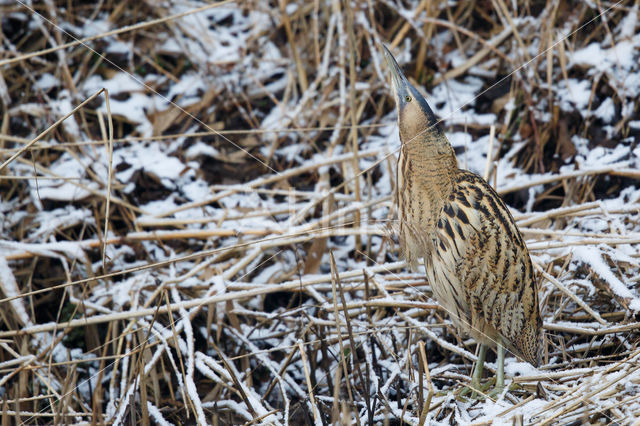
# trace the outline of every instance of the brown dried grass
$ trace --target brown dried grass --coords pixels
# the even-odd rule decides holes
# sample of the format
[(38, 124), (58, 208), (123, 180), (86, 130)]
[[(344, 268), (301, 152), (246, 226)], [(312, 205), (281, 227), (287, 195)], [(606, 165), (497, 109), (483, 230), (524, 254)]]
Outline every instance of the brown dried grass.
[[(566, 117), (552, 101), (544, 111), (534, 99), (552, 98), (550, 83), (569, 79), (567, 52), (604, 39), (631, 8), (632, 2), (597, 4), (606, 17), (587, 24), (596, 14), (584, 2), (527, 2), (516, 12), (503, 0), (462, 2), (455, 8), (440, 0), (416, 1), (413, 18), (400, 17), (391, 3), (301, 3), (288, 15), (286, 0), (269, 10), (261, 2), (243, 2), (240, 8), (267, 10), (273, 19), (271, 40), (291, 65), (286, 88), (275, 94), (210, 87), (199, 101), (182, 110), (148, 111), (156, 136), (139, 138), (128, 118), (113, 110), (103, 118), (93, 97), (80, 100), (75, 116), (84, 137), (79, 139), (54, 120), (62, 118), (47, 106), (55, 95), (41, 91), (33, 84), (43, 72), (54, 73), (73, 98), (79, 100), (78, 81), (115, 72), (108, 59), (133, 72), (147, 66), (168, 79), (152, 89), (164, 92), (195, 66), (187, 53), (173, 56), (157, 51), (156, 39), (166, 33), (190, 37), (176, 15), (151, 2), (105, 2), (99, 5), (43, 3), (35, 11), (57, 22), (81, 23), (105, 12), (118, 29), (76, 42), (48, 22), (31, 29), (9, 19), (2, 25), (19, 27), (21, 34), (8, 38), (16, 49), (1, 60), (4, 91), (0, 144), (3, 198), (27, 213), (22, 221), (3, 228), (3, 240), (21, 243), (5, 254), (20, 296), (1, 299), (0, 384), (4, 388), (2, 424), (82, 423), (109, 424), (117, 418), (149, 425), (149, 406), (160, 410), (164, 418), (175, 423), (254, 424), (284, 419), (292, 423), (420, 423), (477, 414), (483, 404), (459, 405), (454, 399), (467, 381), (474, 358), (474, 343), (462, 340), (434, 302), (422, 274), (408, 274), (384, 225), (370, 219), (374, 210), (393, 210), (391, 196), (369, 197), (378, 167), (393, 168), (391, 158), (379, 150), (363, 151), (358, 145), (375, 135), (393, 104), (372, 64), (377, 43), (410, 44), (414, 61), (407, 73), (428, 91), (437, 83), (467, 75), (473, 67), (486, 62), (496, 77), (510, 75), (497, 92), (488, 91), (475, 107), (496, 111), (494, 159), (509, 151), (516, 133), (525, 143), (514, 161), (527, 173), (556, 172), (500, 191), (515, 209), (524, 207), (517, 195), (536, 185), (544, 185), (532, 212), (516, 216), (538, 262), (542, 308), (545, 317), (544, 366), (534, 375), (513, 377), (497, 419), (518, 422), (524, 414), (517, 410), (537, 398), (544, 401), (535, 412), (525, 411), (526, 422), (621, 422), (640, 415), (635, 394), (640, 319), (595, 269), (571, 269), (571, 251), (557, 251), (575, 244), (611, 247), (628, 243), (636, 252), (626, 263), (604, 256), (612, 272), (624, 282), (638, 282), (638, 233), (575, 231), (575, 218), (607, 217), (638, 229), (638, 203), (605, 212), (597, 200), (614, 196), (638, 178), (637, 170), (615, 168), (557, 173), (562, 161), (576, 154), (568, 135), (583, 135), (598, 145), (603, 126), (574, 114)], [(28, 238), (36, 228), (34, 212), (62, 207), (61, 203), (34, 199), (25, 176), (11, 175), (18, 163), (31, 167), (39, 179), (61, 179), (50, 167), (64, 152), (81, 161), (101, 149), (115, 149), (143, 142), (162, 144), (184, 141), (175, 155), (183, 155), (191, 140), (208, 140), (220, 153), (213, 166), (200, 157), (201, 173), (211, 186), (212, 196), (165, 212), (145, 212), (145, 201), (162, 198), (169, 190), (154, 176), (139, 175), (134, 193), (124, 193), (125, 183), (112, 178), (110, 162), (107, 182), (86, 163), (84, 177), (65, 180), (91, 194), (69, 204), (92, 212), (93, 224), (79, 223), (57, 229), (54, 237), (68, 246)], [(229, 208), (214, 227), (197, 228), (211, 221), (174, 216), (180, 211), (214, 205), (235, 194), (255, 191), (274, 202), (274, 208), (251, 211)], [(293, 100), (299, 114), (271, 140), (256, 118), (266, 105), (289, 107)], [(229, 230), (220, 226), (227, 220), (251, 217), (265, 221), (288, 214), (291, 227), (264, 226)], [(101, 52), (108, 46), (107, 36), (132, 43), (134, 60), (96, 56), (84, 44)], [(327, 162), (303, 163), (276, 154), (294, 140), (304, 140), (303, 160), (320, 151)], [(332, 253), (345, 236), (355, 236), (350, 256), (368, 266), (350, 271)], [(99, 292), (125, 283), (135, 289), (123, 307), (109, 296), (95, 298)], [(107, 246), (129, 247), (127, 268), (106, 256)], [(600, 75), (592, 89), (622, 98), (607, 75)], [(256, 272), (279, 261), (284, 267), (265, 282), (253, 282)], [(453, 38), (435, 55), (429, 54), (433, 36), (451, 32)], [(457, 50), (469, 58), (453, 68), (441, 53)], [(614, 126), (620, 136), (630, 135), (629, 117), (618, 116)], [(53, 350), (80, 350), (83, 355), (56, 362)], [(475, 138), (489, 133), (489, 126), (470, 125), (463, 128)], [(321, 73), (324, 50), (330, 51), (333, 74)], [(211, 73), (222, 75), (235, 64), (209, 64)], [(247, 55), (260, 53), (258, 36), (245, 45)], [(333, 19), (342, 26), (328, 46), (327, 33)], [(0, 6), (4, 16), (26, 9), (16, 4)], [(563, 40), (559, 32), (568, 21), (576, 32)], [(268, 82), (247, 76), (246, 86), (266, 87)], [(359, 159), (378, 158), (374, 168), (361, 169)], [(537, 30), (520, 18), (528, 16), (545, 24)], [(354, 13), (363, 13), (371, 28), (355, 23)], [(374, 252), (369, 235), (386, 237)], [(17, 302), (29, 314), (29, 324), (15, 311)], [(506, 179), (487, 166), (489, 180)], [(304, 95), (311, 86), (315, 91), (312, 104)], [(502, 108), (509, 99), (516, 103), (512, 112)], [(169, 259), (158, 259), (153, 249), (163, 250)], [(368, 90), (356, 92), (356, 82), (368, 84)], [(601, 176), (607, 176), (611, 185), (602, 189)], [(198, 398), (184, 389), (189, 380)], [(539, 113), (549, 113), (552, 120), (538, 120)], [(271, 143), (268, 157), (258, 149)], [(62, 143), (42, 143), (44, 135)], [(538, 57), (526, 52), (538, 44)], [(226, 286), (215, 286), (219, 276)]]

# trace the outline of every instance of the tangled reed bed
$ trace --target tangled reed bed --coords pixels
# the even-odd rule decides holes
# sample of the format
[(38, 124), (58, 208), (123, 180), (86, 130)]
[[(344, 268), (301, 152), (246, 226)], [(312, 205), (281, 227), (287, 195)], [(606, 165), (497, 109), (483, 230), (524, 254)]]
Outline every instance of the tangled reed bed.
[[(107, 0), (96, 5), (82, 3), (0, 4), (4, 51), (0, 60), (2, 193), (0, 390), (3, 400), (3, 420), (17, 424), (158, 422), (231, 424), (428, 423), (629, 423), (639, 415), (640, 254), (637, 92), (640, 87), (638, 2), (521, 2), (488, 1), (328, 2), (116, 2)], [(457, 394), (469, 379), (476, 344), (457, 335), (445, 313), (435, 304), (423, 273), (410, 273), (398, 255), (394, 234), (393, 186), (398, 139), (388, 81), (378, 45), (384, 42), (393, 50), (410, 77), (422, 88), (443, 123), (461, 164), (487, 177), (509, 204), (530, 248), (537, 269), (545, 332), (543, 366), (537, 370), (511, 357), (506, 361), (509, 391), (495, 399), (465, 400)]]

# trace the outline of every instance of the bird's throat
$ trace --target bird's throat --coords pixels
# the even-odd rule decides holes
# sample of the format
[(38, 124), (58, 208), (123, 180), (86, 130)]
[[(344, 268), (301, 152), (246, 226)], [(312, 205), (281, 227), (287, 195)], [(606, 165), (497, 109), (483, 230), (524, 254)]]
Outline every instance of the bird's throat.
[(436, 152), (437, 150), (422, 148), (417, 145), (403, 145), (398, 161), (397, 180), (397, 196), (399, 207), (400, 219), (426, 231), (434, 227), (436, 219), (446, 200), (453, 189), (455, 176), (457, 169), (457, 162), (453, 154), (453, 150), (448, 154)]
[(458, 166), (454, 151), (443, 132), (436, 132), (426, 134), (407, 143), (403, 142), (399, 162), (398, 175), (402, 174), (406, 183), (412, 186), (412, 193), (425, 195), (432, 193), (442, 199), (447, 198), (452, 189), (455, 176), (458, 170)]

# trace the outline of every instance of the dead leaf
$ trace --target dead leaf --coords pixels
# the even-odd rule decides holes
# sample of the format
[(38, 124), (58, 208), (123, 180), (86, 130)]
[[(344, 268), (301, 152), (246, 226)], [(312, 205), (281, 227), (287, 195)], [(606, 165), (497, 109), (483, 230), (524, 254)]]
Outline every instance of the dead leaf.
[(558, 134), (556, 144), (556, 155), (559, 155), (562, 160), (564, 161), (575, 156), (577, 152), (575, 147), (571, 139), (570, 134), (568, 128), (567, 120), (563, 118), (559, 120), (558, 125)]
[(304, 269), (304, 274), (314, 274), (318, 272), (322, 259), (323, 255), (326, 251), (327, 245), (327, 238), (318, 238), (313, 241), (307, 252), (307, 258), (305, 262)]

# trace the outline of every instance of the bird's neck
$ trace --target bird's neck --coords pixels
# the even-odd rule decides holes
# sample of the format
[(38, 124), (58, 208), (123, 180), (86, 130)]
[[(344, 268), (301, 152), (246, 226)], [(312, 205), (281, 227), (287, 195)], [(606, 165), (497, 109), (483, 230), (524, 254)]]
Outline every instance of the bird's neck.
[(435, 221), (446, 200), (453, 189), (456, 174), (458, 170), (457, 161), (453, 150), (443, 133), (426, 135), (407, 142), (403, 142), (398, 166), (398, 201), (403, 201), (401, 207), (405, 219), (419, 222), (421, 226), (428, 227), (435, 225)]

